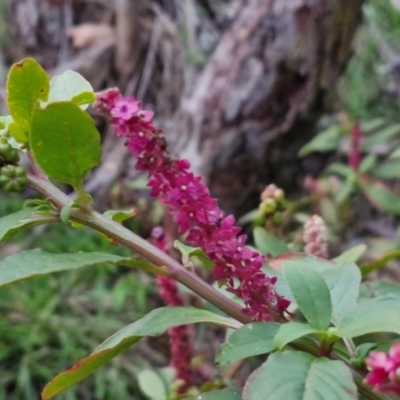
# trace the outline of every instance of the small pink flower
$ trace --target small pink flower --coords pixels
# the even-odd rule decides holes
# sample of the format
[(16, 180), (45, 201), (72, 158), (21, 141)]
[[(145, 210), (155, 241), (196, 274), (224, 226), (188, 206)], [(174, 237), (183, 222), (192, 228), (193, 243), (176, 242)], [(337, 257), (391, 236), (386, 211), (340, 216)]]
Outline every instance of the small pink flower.
[(312, 215), (306, 222), (304, 226), (304, 231), (303, 238), (305, 245), (304, 251), (309, 254), (324, 258), (328, 258), (328, 245), (326, 236), (327, 232), (327, 228), (324, 221), (321, 217), (317, 215)]
[(130, 98), (126, 99), (122, 98), (118, 100), (117, 100), (114, 106), (111, 111), (111, 115), (116, 118), (121, 118), (126, 121), (133, 117), (139, 110), (138, 103), (132, 98)]

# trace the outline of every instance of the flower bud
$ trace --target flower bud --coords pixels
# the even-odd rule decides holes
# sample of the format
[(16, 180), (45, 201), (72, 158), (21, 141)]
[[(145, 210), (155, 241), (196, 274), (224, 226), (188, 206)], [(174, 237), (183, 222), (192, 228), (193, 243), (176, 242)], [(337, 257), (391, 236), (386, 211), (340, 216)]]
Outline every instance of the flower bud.
[(7, 165), (0, 168), (0, 188), (7, 192), (20, 192), (28, 182), (25, 170), (20, 166), (11, 165)]

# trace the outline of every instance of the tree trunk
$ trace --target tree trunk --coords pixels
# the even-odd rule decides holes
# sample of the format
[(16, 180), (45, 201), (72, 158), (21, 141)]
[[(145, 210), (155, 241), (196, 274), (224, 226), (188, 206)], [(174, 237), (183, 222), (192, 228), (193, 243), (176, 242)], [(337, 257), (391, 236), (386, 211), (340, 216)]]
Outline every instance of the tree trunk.
[(198, 79), (192, 94), (186, 98), (167, 132), (175, 151), (191, 161), (193, 169), (207, 178), (213, 194), (218, 197), (223, 208), (229, 211), (235, 211), (253, 185), (271, 179), (286, 187), (292, 184), (297, 175), (295, 159), (297, 151), (312, 135), (315, 122), (328, 105), (330, 96), (351, 52), (351, 41), (360, 20), (362, 0), (241, 0), (231, 25), (224, 33), (211, 59)]

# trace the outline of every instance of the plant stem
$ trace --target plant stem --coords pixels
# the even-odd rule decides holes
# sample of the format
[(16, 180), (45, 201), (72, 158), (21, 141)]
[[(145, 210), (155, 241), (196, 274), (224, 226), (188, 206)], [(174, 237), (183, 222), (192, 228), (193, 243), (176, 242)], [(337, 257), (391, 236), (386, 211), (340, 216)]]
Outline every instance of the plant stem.
[[(183, 284), (201, 297), (240, 322), (245, 323), (251, 322), (251, 317), (242, 312), (239, 305), (226, 297), (219, 292), (192, 272), (187, 270), (175, 260), (159, 249), (121, 225), (99, 213), (94, 211), (88, 213), (78, 209), (71, 209), (70, 219), (83, 225), (90, 227), (134, 251), (142, 256), (158, 267), (167, 268), (170, 277)], [(28, 174), (29, 186), (36, 190), (47, 198), (60, 210), (64, 207), (71, 204), (72, 200), (50, 182), (30, 174)]]

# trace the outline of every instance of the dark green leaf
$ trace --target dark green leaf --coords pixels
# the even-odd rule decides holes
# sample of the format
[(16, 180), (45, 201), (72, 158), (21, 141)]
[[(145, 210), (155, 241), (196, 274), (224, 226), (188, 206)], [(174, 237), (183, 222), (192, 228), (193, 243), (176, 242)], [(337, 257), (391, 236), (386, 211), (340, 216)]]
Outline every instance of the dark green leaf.
[(332, 308), (331, 299), (328, 287), (321, 275), (305, 264), (289, 263), (284, 266), (284, 275), (286, 280), (301, 311), (312, 327), (321, 332), (327, 330), (331, 322)]
[[(21, 132), (21, 135), (25, 138), (23, 143), (27, 143), (30, 130), (30, 124), (33, 111), (37, 106), (39, 100), (46, 101), (49, 93), (49, 79), (46, 73), (42, 68), (35, 60), (27, 58), (13, 65), (8, 76), (7, 85), (7, 102), (10, 113), (18, 128), (17, 130)], [(19, 135), (13, 136), (16, 140), (21, 142)]]
[(286, 253), (290, 253), (290, 250), (286, 243), (279, 239), (275, 236), (266, 231), (265, 229), (260, 227), (256, 227), (253, 232), (255, 245), (258, 250), (264, 255), (269, 254), (275, 257), (279, 256)]
[(250, 376), (245, 385), (243, 393), (243, 400), (339, 400), (354, 400), (358, 399), (357, 389), (353, 381), (351, 372), (342, 361), (334, 361), (324, 358), (315, 358), (307, 353), (288, 350), (281, 353), (275, 353), (271, 355), (265, 363)]
[(33, 278), (37, 276), (65, 270), (71, 270), (87, 266), (96, 265), (102, 263), (117, 263), (129, 259), (110, 254), (94, 252), (90, 253), (62, 254), (54, 254), (45, 252), (39, 249), (23, 251), (2, 260), (0, 260), (0, 286), (20, 281), (29, 278)]
[(174, 308), (160, 308), (152, 311), (141, 319), (123, 328), (105, 341), (89, 356), (81, 360), (70, 369), (55, 377), (52, 381), (47, 384), (42, 393), (42, 399), (46, 400), (51, 398), (84, 379), (105, 364), (137, 342), (144, 336), (158, 336), (171, 327), (195, 323), (206, 322), (227, 327), (238, 327), (235, 322), (227, 318), (219, 316), (208, 311), (192, 308), (176, 307)]
[(317, 331), (308, 324), (305, 324), (297, 322), (291, 322), (282, 324), (273, 341), (275, 348), (281, 350), (288, 344), (304, 336), (317, 332)]
[(388, 332), (400, 334), (400, 297), (389, 297), (385, 298), (377, 298), (360, 303), (357, 308), (343, 318), (340, 322), (338, 328), (338, 334), (342, 337), (347, 337), (351, 338), (371, 333), (382, 332)]
[(222, 364), (231, 362), (256, 355), (268, 353), (274, 349), (273, 339), (279, 328), (280, 324), (269, 322), (256, 322), (254, 323), (248, 324), (231, 334), (226, 343), (222, 344), (219, 349), (216, 356), (216, 362)]
[(36, 161), (48, 176), (61, 182), (68, 183), (75, 187), (79, 185), (82, 179), (89, 170), (99, 164), (101, 155), (100, 136), (96, 129), (93, 121), (88, 114), (83, 111), (76, 105), (70, 102), (51, 103), (44, 109), (37, 109), (33, 115), (30, 143), (33, 154)]

